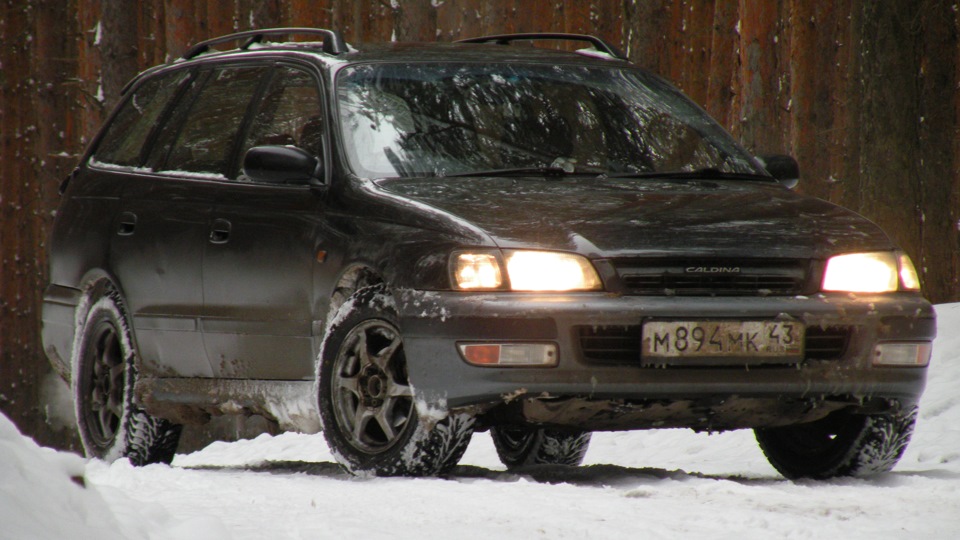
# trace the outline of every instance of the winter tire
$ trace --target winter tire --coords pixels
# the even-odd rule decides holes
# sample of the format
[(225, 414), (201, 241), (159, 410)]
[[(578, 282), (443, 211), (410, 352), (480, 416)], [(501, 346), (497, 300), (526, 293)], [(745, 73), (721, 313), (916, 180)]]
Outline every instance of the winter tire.
[(793, 479), (801, 478), (824, 479), (843, 476), (866, 476), (891, 471), (903, 454), (912, 434), (918, 410), (914, 407), (908, 410), (886, 415), (858, 415), (840, 411), (815, 422), (775, 428), (756, 429), (755, 434), (761, 448), (770, 463), (785, 477)]
[(338, 462), (352, 474), (384, 476), (426, 476), (444, 473), (455, 466), (465, 451), (473, 432), (473, 418), (468, 415), (423, 415), (416, 402), (414, 390), (408, 379), (406, 358), (392, 300), (381, 284), (359, 290), (340, 308), (328, 332), (320, 353), (318, 403), (325, 438)]
[(88, 311), (80, 317), (73, 351), (72, 376), (78, 430), (87, 456), (112, 461), (126, 456), (133, 465), (140, 466), (155, 463), (170, 463), (175, 454), (182, 426), (151, 416), (140, 409), (133, 403), (133, 390), (136, 373), (136, 353), (130, 329), (120, 297), (113, 289), (106, 287), (104, 292), (94, 297)]
[(491, 429), (491, 435), (498, 455), (502, 463), (510, 468), (541, 464), (577, 466), (582, 463), (591, 439), (591, 432), (571, 432), (540, 428), (496, 426)]

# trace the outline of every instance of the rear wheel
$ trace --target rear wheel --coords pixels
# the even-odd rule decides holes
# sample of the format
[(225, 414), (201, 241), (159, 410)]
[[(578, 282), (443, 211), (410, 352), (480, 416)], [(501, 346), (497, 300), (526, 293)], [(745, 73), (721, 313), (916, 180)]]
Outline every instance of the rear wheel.
[(892, 470), (902, 456), (909, 442), (916, 421), (917, 409), (914, 407), (908, 410), (886, 415), (858, 415), (841, 410), (815, 422), (774, 428), (756, 429), (755, 434), (761, 448), (770, 463), (784, 476), (791, 479), (802, 478), (824, 479), (841, 476), (868, 476)]
[(170, 463), (174, 457), (182, 426), (149, 415), (134, 404), (132, 396), (136, 372), (136, 355), (129, 326), (118, 294), (108, 287), (91, 306), (78, 330), (72, 361), (72, 377), (78, 428), (86, 455), (110, 461), (125, 457), (138, 466), (154, 463)]
[(455, 466), (465, 451), (472, 434), (473, 418), (469, 416), (428, 413), (426, 405), (417, 406), (415, 393), (407, 375), (407, 362), (391, 299), (381, 285), (358, 290), (340, 309), (322, 347), (319, 370), (319, 406), (324, 435), (336, 459), (351, 473), (384, 476), (423, 476), (443, 473)]
[(502, 426), (491, 427), (491, 435), (501, 462), (509, 468), (514, 468), (530, 465), (543, 464), (577, 466), (582, 463), (590, 442), (591, 436), (589, 432), (574, 431), (570, 432), (541, 428)]

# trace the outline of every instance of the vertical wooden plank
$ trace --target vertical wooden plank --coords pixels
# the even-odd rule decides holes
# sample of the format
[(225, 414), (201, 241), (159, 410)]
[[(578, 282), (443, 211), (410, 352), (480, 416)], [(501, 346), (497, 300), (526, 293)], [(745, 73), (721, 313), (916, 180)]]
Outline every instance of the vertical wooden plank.
[(432, 4), (432, 0), (392, 0), (392, 16), (394, 25), (392, 34), (396, 41), (407, 42), (431, 42), (436, 40), (437, 22), (437, 14), (436, 9)]
[(539, 10), (543, 9), (543, 3), (537, 0), (501, 0), (491, 4), (488, 10), (488, 16), (479, 20), (484, 25), (477, 30), (478, 34), (488, 35), (501, 33), (501, 29), (490, 22), (500, 21), (504, 33), (528, 33), (542, 31), (540, 27)]
[(613, 2), (602, 0), (596, 0), (591, 3), (589, 24), (588, 28), (589, 32), (598, 36), (615, 46), (621, 49), (625, 49), (625, 44), (623, 38), (623, 20), (622, 16), (623, 12), (622, 3)]
[(327, 28), (332, 29), (331, 20), (332, 7), (329, 0), (318, 1), (314, 0), (292, 0), (281, 4), (281, 26)]
[(860, 57), (859, 53), (860, 33), (860, 10), (854, 8), (854, 0), (838, 0), (834, 5), (832, 18), (825, 20), (837, 46), (834, 66), (827, 72), (830, 86), (834, 89), (830, 104), (834, 123), (827, 135), (829, 149), (829, 174), (826, 180), (830, 186), (830, 200), (850, 208), (859, 208), (860, 178), (860, 108), (859, 89)]
[(82, 104), (82, 123), (80, 131), (82, 144), (86, 144), (99, 125), (105, 113), (104, 108), (104, 95), (101, 83), (101, 65), (102, 61), (99, 46), (102, 35), (102, 26), (100, 22), (101, 0), (83, 0), (78, 4), (77, 15), (77, 24), (79, 36), (77, 87)]
[(259, 29), (275, 28), (280, 26), (281, 16), (280, 1), (272, 1), (254, 0), (247, 4), (246, 9), (239, 13), (236, 26), (238, 30)]
[(684, 91), (692, 99), (702, 105), (706, 105), (709, 93), (709, 86), (710, 64), (712, 57), (710, 50), (714, 31), (715, 8), (713, 0), (691, 0), (683, 3), (681, 10), (678, 46), (680, 54), (680, 79), (684, 81)]
[(918, 203), (920, 208), (921, 238), (914, 260), (922, 279), (927, 296), (937, 302), (946, 301), (958, 295), (958, 236), (957, 226), (960, 215), (960, 188), (958, 178), (956, 146), (958, 117), (957, 76), (958, 54), (958, 15), (950, 6), (935, 0), (927, 0), (921, 3), (918, 34), (921, 41), (921, 50), (919, 71), (920, 95), (918, 156), (921, 187)]
[(142, 71), (150, 67), (167, 61), (165, 47), (165, 28), (162, 22), (164, 18), (164, 2), (154, 0), (149, 2), (137, 2), (137, 17), (138, 39), (137, 49), (138, 53), (138, 70)]
[(247, 24), (241, 23), (239, 15), (237, 11), (237, 3), (233, 0), (206, 0), (206, 2), (198, 2), (198, 5), (205, 6), (206, 24), (206, 31), (204, 36), (196, 36), (196, 41), (213, 37), (230, 34), (239, 31), (242, 25), (247, 30)]
[(138, 71), (137, 52), (137, 12), (131, 8), (126, 0), (102, 0), (101, 10), (99, 45), (102, 59), (101, 78), (105, 110), (110, 110), (118, 101), (121, 89)]
[(556, 30), (566, 33), (583, 34), (591, 35), (595, 33), (591, 23), (591, 13), (592, 3), (582, 0), (563, 0), (563, 2), (558, 2), (558, 15), (560, 27)]
[[(951, 251), (952, 265), (952, 270), (948, 279), (947, 288), (941, 296), (931, 298), (937, 302), (955, 302), (960, 300), (960, 214), (960, 171), (960, 137), (956, 136), (960, 129), (960, 96), (953, 95), (953, 125), (954, 133), (952, 151), (954, 163), (951, 185), (951, 196), (947, 204), (953, 209), (954, 214), (950, 224), (953, 228), (945, 238), (938, 238), (936, 242), (941, 243), (944, 249)], [(960, 43), (954, 50), (954, 63), (953, 68), (954, 78), (960, 85)], [(955, 14), (953, 32), (960, 37), (960, 14)], [(936, 260), (931, 256), (932, 264), (936, 264)]]
[(790, 120), (790, 146), (793, 154), (801, 165), (804, 177), (802, 189), (807, 193), (823, 196), (823, 183), (817, 180), (823, 168), (819, 162), (822, 155), (817, 147), (817, 133), (819, 129), (817, 83), (821, 75), (815, 71), (818, 65), (817, 58), (826, 53), (816, 48), (818, 31), (816, 6), (811, 2), (791, 2), (789, 20), (790, 24), (789, 73), (791, 81), (791, 93), (787, 109)]
[(624, 32), (625, 51), (632, 62), (665, 76), (669, 77), (670, 66), (666, 52), (667, 48), (667, 35), (663, 30), (669, 22), (669, 12), (661, 3), (631, 2), (624, 4), (623, 19), (626, 28)]
[(24, 225), (24, 248), (21, 258), (24, 264), (22, 299), (28, 299), (24, 315), (30, 317), (24, 322), (33, 328), (23, 337), (29, 336), (30, 342), (25, 344), (20, 370), (31, 382), (22, 388), (33, 400), (30, 412), (36, 414), (36, 428), (28, 430), (39, 443), (64, 448), (76, 448), (80, 445), (69, 417), (51, 418), (45, 402), (47, 385), (59, 382), (45, 359), (39, 333), (42, 300), (47, 281), (47, 239), (52, 220), (50, 209), (55, 208), (59, 201), (58, 190), (60, 182), (75, 167), (77, 156), (81, 150), (70, 118), (76, 114), (74, 102), (77, 96), (63, 87), (62, 83), (76, 77), (77, 36), (71, 19), (77, 12), (73, 2), (56, 0), (41, 0), (35, 13), (33, 32), (35, 45), (34, 53), (31, 57), (31, 78), (39, 83), (30, 97), (31, 123), (36, 126), (29, 162), (32, 168), (20, 179), (28, 198), (21, 206), (21, 221)]
[(741, 15), (740, 76), (741, 81), (739, 107), (740, 124), (739, 135), (744, 144), (758, 152), (775, 152), (785, 147), (785, 123), (783, 114), (789, 101), (789, 77), (782, 71), (780, 55), (781, 41), (784, 37), (781, 31), (781, 1), (771, 2), (764, 0), (741, 0)]
[(165, 40), (165, 49), (170, 59), (175, 58), (184, 52), (189, 45), (198, 42), (192, 27), (192, 22), (194, 18), (194, 2), (187, 0), (163, 0), (165, 4), (164, 14)]
[(719, 122), (729, 129), (739, 126), (734, 105), (736, 94), (735, 88), (739, 51), (739, 6), (734, 3), (721, 0), (714, 5), (711, 35), (705, 107)]
[(45, 380), (52, 375), (40, 342), (40, 307), (46, 279), (46, 238), (51, 218), (50, 210), (55, 204), (59, 175), (72, 166), (68, 146), (74, 123), (67, 122), (70, 106), (65, 90), (56, 84), (74, 75), (76, 64), (70, 59), (76, 47), (75, 33), (71, 31), (70, 17), (76, 10), (68, 10), (67, 3), (47, 0), (17, 1), (6, 0), (0, 4), (0, 131), (0, 232), (0, 409), (23, 431), (41, 443), (69, 448), (76, 446), (70, 430), (48, 422), (41, 401)]
[(31, 84), (30, 59), (34, 53), (33, 32), (33, 15), (38, 3), (5, 0), (0, 11), (0, 45), (2, 64), (0, 75), (0, 94), (4, 106), (0, 110), (0, 174), (4, 181), (0, 183), (0, 316), (3, 323), (0, 327), (0, 408), (17, 425), (35, 429), (37, 415), (31, 409), (35, 404), (24, 388), (35, 381), (23, 371), (26, 358), (38, 352), (29, 350), (37, 336), (38, 326), (28, 312), (31, 303), (28, 282), (24, 249), (32, 239), (26, 227), (24, 205), (29, 196), (24, 185), (33, 168), (30, 163), (35, 135), (30, 113), (30, 95), (37, 89)]
[(921, 191), (918, 162), (919, 118), (918, 102), (920, 98), (916, 60), (919, 55), (917, 34), (910, 27), (919, 15), (919, 5), (897, 3), (868, 3), (861, 6), (862, 13), (860, 37), (863, 45), (860, 51), (860, 88), (862, 101), (859, 144), (861, 148), (860, 161), (861, 181), (859, 210), (875, 221), (915, 259), (919, 255), (921, 214), (919, 195)]

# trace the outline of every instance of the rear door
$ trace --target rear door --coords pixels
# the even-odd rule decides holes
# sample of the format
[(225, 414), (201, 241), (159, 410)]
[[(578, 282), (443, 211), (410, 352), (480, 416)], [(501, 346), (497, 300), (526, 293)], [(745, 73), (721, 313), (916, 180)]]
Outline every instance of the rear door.
[(197, 90), (199, 80), (195, 71), (181, 70), (149, 79), (136, 88), (111, 123), (91, 161), (91, 166), (115, 177), (123, 185), (117, 213), (112, 216), (110, 267), (126, 301), (142, 360), (142, 369), (148, 374), (175, 374), (193, 376), (209, 376), (211, 371), (203, 353), (198, 323), (202, 302), (201, 255), (210, 208), (210, 200), (189, 187), (192, 182), (156, 173), (147, 163), (153, 143), (163, 130), (159, 126), (166, 120), (167, 129), (172, 130), (183, 109)]
[(153, 140), (143, 166), (132, 173), (123, 191), (120, 214), (117, 218), (113, 266), (124, 288), (146, 372), (162, 376), (210, 377), (214, 374), (204, 348), (200, 322), (204, 303), (202, 269), (204, 250), (211, 231), (211, 213), (235, 153), (239, 134), (250, 104), (269, 70), (266, 66), (236, 67), (229, 66), (199, 70)]

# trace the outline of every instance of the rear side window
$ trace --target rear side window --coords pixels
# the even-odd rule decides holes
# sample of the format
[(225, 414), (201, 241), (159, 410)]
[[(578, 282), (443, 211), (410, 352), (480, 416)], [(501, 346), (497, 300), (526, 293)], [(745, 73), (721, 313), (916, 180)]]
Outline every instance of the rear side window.
[(162, 170), (213, 174), (227, 176), (239, 131), (254, 96), (269, 68), (261, 67), (231, 67), (214, 71), (197, 98), (190, 107)]
[(144, 145), (160, 117), (190, 73), (186, 71), (181, 71), (150, 79), (141, 84), (123, 104), (108, 127), (95, 154), (95, 158), (98, 162), (123, 166), (141, 166), (144, 155)]

